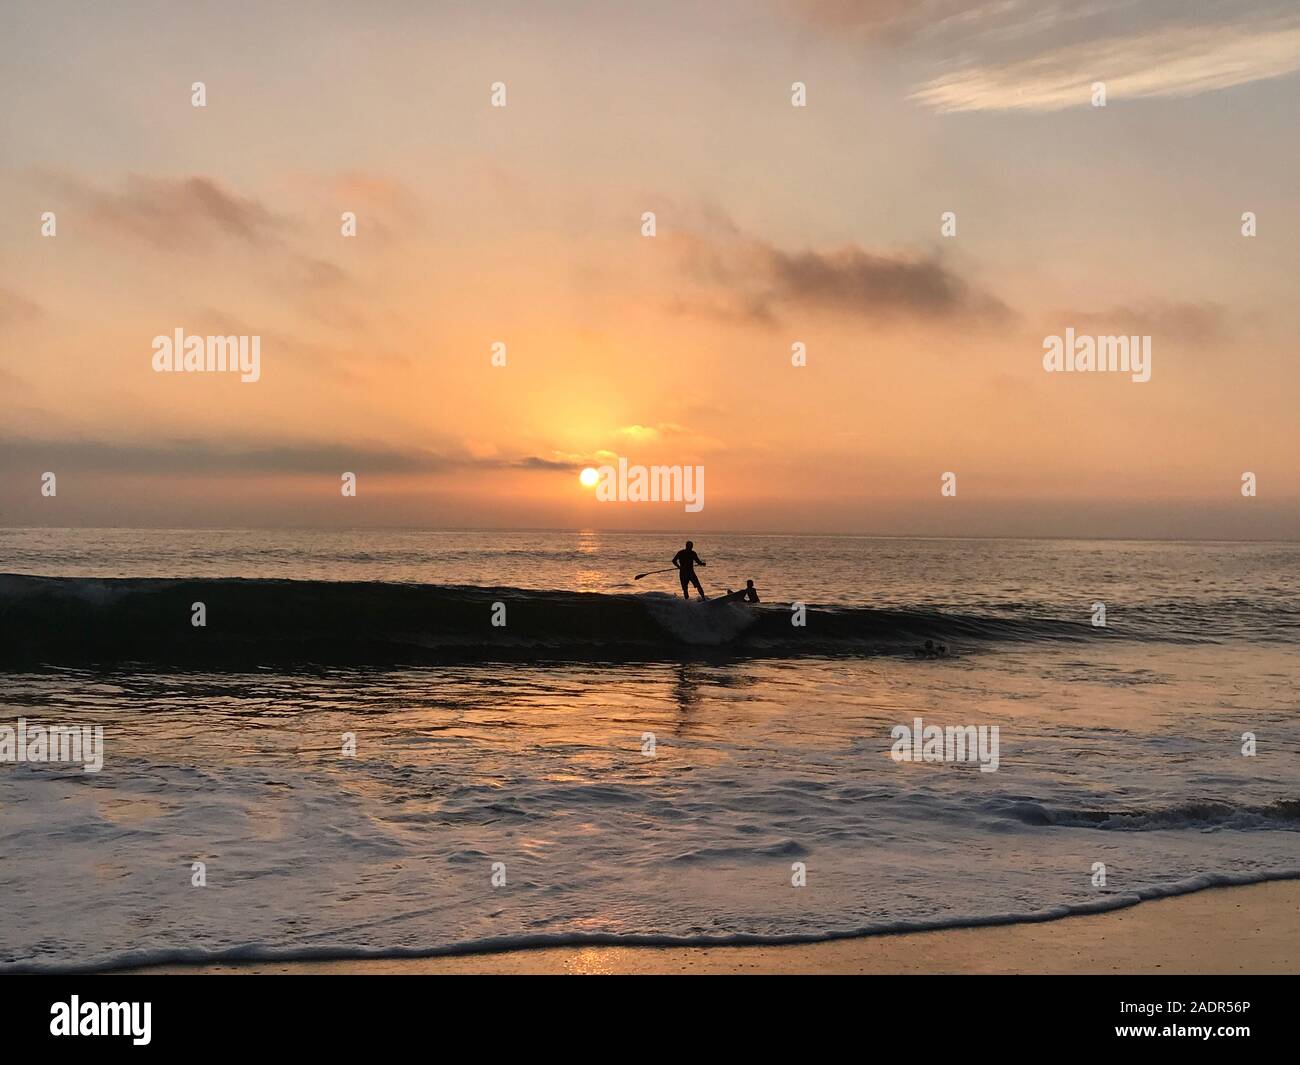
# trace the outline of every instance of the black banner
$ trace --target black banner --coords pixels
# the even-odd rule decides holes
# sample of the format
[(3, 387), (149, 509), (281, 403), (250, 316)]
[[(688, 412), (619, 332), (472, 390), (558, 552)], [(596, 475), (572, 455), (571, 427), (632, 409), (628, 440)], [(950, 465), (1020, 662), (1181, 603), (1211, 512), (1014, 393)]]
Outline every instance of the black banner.
[(125, 1052), (279, 1050), (295, 1053), (399, 1048), (420, 1041), (431, 1051), (476, 1042), (487, 1056), (513, 1046), (529, 1053), (560, 1038), (592, 1052), (631, 1045), (677, 1057), (708, 1046), (799, 1052), (850, 1039), (866, 1048), (898, 1040), (952, 1050), (1031, 1048), (1051, 1053), (1131, 1044), (1140, 1053), (1200, 1048), (1225, 1055), (1279, 1048), (1294, 1042), (1296, 980), (1291, 977), (877, 977), (749, 979), (702, 977), (709, 987), (651, 976), (583, 983), (579, 989), (557, 978), (523, 977), (480, 979), (421, 976), (245, 976), (195, 975), (12, 977), (0, 983), (7, 1009), (6, 1046), (91, 1051), (111, 1045)]

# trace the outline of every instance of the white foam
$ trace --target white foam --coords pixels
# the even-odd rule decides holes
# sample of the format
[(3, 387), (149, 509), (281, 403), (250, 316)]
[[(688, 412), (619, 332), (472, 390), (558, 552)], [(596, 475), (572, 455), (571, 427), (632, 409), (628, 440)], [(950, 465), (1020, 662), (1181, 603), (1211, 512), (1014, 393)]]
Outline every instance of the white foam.
[(713, 646), (728, 643), (755, 622), (755, 616), (749, 608), (732, 602), (717, 603), (695, 599), (690, 600), (653, 593), (644, 596), (648, 611), (653, 619), (670, 634), (685, 643), (698, 646)]
[[(1097, 663), (1197, 679), (1078, 693), (1081, 681), (1047, 690), (1043, 677), (1085, 667), (1080, 648), (1024, 649), (921, 669), (909, 660), (823, 660), (454, 667), (288, 674), (8, 674), (0, 694), (0, 716), (105, 725), (105, 768), (91, 780), (46, 764), (0, 766), (0, 885), (7, 915), (0, 925), (0, 966), (70, 971), (174, 960), (316, 957), (396, 957), (562, 943), (782, 943), (914, 929), (1051, 919), (1210, 886), (1298, 876), (1296, 823), (1284, 814), (1296, 794), (1300, 726), (1262, 651), (1137, 647), (1128, 661), (1107, 645)], [(1000, 725), (1000, 769), (892, 761), (890, 727), (920, 715), (929, 723)], [(1243, 758), (1233, 737), (1267, 720), (1269, 742)], [(207, 862), (208, 886), (191, 887), (191, 861)], [(357, 757), (340, 756), (340, 734), (356, 732)], [(1224, 706), (1219, 693), (1230, 674), (1240, 709)], [(792, 863), (805, 863), (809, 887), (791, 886)], [(507, 886), (490, 886), (493, 862), (506, 863)], [(1091, 880), (1096, 862), (1109, 871), (1104, 887)], [(644, 733), (656, 736), (655, 757), (643, 753)], [(1174, 753), (1164, 741), (1175, 727), (1182, 743)]]

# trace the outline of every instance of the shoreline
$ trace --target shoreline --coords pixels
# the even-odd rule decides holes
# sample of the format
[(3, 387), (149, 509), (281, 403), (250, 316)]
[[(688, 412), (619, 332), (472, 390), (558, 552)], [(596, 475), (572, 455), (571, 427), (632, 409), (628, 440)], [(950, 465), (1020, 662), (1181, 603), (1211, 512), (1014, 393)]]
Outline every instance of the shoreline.
[(339, 959), (168, 964), (113, 970), (114, 975), (155, 974), (579, 975), (874, 974), (1035, 974), (1300, 974), (1300, 879), (1215, 887), (1141, 902), (1118, 909), (1040, 921), (873, 935), (800, 944), (692, 946), (559, 946), (413, 958)]

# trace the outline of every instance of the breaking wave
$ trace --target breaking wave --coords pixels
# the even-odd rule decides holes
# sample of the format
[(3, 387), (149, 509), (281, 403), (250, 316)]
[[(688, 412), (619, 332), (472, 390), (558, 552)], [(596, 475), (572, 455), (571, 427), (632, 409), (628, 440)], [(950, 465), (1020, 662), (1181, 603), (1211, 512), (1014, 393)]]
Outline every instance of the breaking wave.
[(16, 962), (0, 961), (0, 974), (73, 974), (106, 972), (151, 966), (362, 960), (420, 959), (534, 949), (584, 946), (657, 947), (774, 946), (831, 942), (877, 935), (1039, 923), (1080, 915), (1104, 913), (1128, 908), (1150, 900), (1173, 897), (1213, 888), (1300, 879), (1300, 868), (1287, 870), (1250, 873), (1205, 873), (1166, 885), (1107, 895), (1090, 901), (980, 915), (956, 915), (931, 919), (880, 921), (845, 930), (780, 934), (728, 933), (686, 935), (594, 932), (544, 933), (491, 937), (443, 945), (366, 947), (353, 945), (286, 946), (250, 943), (222, 949), (180, 948), (124, 951), (80, 962), (23, 960)]
[[(1051, 618), (991, 616), (926, 609), (882, 609), (807, 605), (803, 625), (794, 624), (791, 604), (691, 603), (665, 593), (609, 594), (493, 587), (258, 579), (69, 578), (0, 574), (0, 660), (77, 665), (105, 661), (244, 666), (261, 662), (404, 662), (475, 660), (628, 660), (720, 655), (776, 656), (910, 653), (930, 638), (958, 652), (1005, 641), (1085, 640), (1107, 638), (1106, 630)], [(200, 602), (205, 624), (192, 624)]]

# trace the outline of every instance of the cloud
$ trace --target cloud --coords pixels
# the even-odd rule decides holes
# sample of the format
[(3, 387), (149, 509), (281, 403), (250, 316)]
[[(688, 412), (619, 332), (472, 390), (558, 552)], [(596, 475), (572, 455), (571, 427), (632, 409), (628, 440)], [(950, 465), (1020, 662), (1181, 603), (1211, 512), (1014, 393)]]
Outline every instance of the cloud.
[(117, 191), (102, 190), (69, 175), (58, 175), (52, 180), (93, 222), (115, 233), (162, 250), (201, 251), (220, 240), (235, 241), (255, 248), (278, 243), (289, 223), (256, 199), (237, 196), (209, 177), (161, 178), (128, 174)]
[(382, 445), (303, 442), (229, 445), (197, 440), (175, 440), (145, 443), (92, 440), (44, 440), (21, 437), (0, 440), (0, 469), (19, 469), (34, 463), (57, 472), (64, 469), (123, 475), (172, 476), (337, 475), (347, 470), (375, 474), (429, 474), (464, 469), (575, 470), (580, 467), (573, 462), (530, 455), (507, 458), (480, 458), (463, 452), (392, 448)]
[(35, 321), (43, 314), (39, 305), (10, 290), (0, 288), (0, 328), (20, 325)]
[(767, 266), (775, 282), (769, 298), (783, 304), (817, 307), (872, 316), (899, 313), (931, 318), (973, 314), (999, 315), (1006, 309), (998, 300), (976, 292), (940, 262), (937, 256), (884, 255), (870, 253), (853, 244), (833, 251), (789, 253), (772, 248), (765, 251)]
[(1051, 322), (1072, 326), (1078, 334), (1097, 335), (1140, 335), (1196, 346), (1204, 346), (1220, 343), (1228, 339), (1230, 331), (1229, 315), (1223, 306), (1207, 301), (1167, 302), (1152, 301), (1137, 305), (1117, 306), (1104, 311), (1064, 311), (1054, 315)]
[[(280, 303), (327, 327), (358, 332), (366, 328), (375, 303), (347, 269), (303, 247), (313, 228), (300, 219), (301, 200), (295, 200), (296, 214), (280, 213), (256, 198), (237, 194), (208, 176), (177, 178), (128, 175), (112, 189), (99, 187), (63, 172), (37, 171), (42, 186), (54, 188), (84, 217), (88, 229), (108, 235), (116, 241), (129, 240), (161, 253), (189, 257), (203, 255), (215, 260), (219, 251), (252, 252), (241, 261), (239, 274), (261, 293), (274, 295)], [(386, 187), (378, 178), (363, 187), (376, 197)], [(363, 186), (350, 183), (354, 192)], [(293, 191), (301, 193), (301, 182)]]
[[(788, 0), (788, 7), (811, 24), (828, 32), (883, 43), (895, 43), (957, 27), (964, 27), (967, 31), (989, 22), (1005, 22), (1009, 12), (1014, 19), (1016, 11), (1023, 12), (1027, 5), (1003, 0)], [(1041, 8), (1060, 10), (1060, 3), (1038, 4)]]
[[(687, 451), (694, 453), (716, 451), (725, 447), (719, 439), (703, 434), (676, 422), (664, 421), (652, 425), (634, 424), (617, 428), (614, 434), (624, 442), (620, 446), (626, 449), (623, 455), (634, 451), (643, 456), (647, 450), (664, 454), (667, 447), (677, 454)], [(615, 452), (601, 451), (594, 456), (599, 461), (606, 461)]]
[(332, 262), (314, 256), (292, 253), (282, 258), (283, 267), (268, 280), (269, 285), (302, 313), (317, 322), (338, 330), (360, 332), (366, 328), (371, 305), (367, 303), (352, 275)]
[(670, 422), (663, 422), (650, 426), (635, 424), (623, 427), (618, 430), (618, 434), (638, 443), (658, 440), (666, 436), (680, 436), (689, 434), (689, 430), (678, 424)]
[(680, 297), (672, 304), (676, 309), (726, 318), (748, 324), (773, 326), (784, 312), (820, 311), (856, 316), (877, 321), (896, 318), (1000, 320), (1011, 313), (999, 299), (964, 280), (936, 254), (871, 252), (853, 243), (827, 250), (786, 251), (760, 239), (690, 236), (675, 236), (683, 265), (697, 283), (690, 297)]
[(939, 112), (1002, 110), (1056, 111), (1071, 107), (1091, 105), (1091, 84), (1103, 81), (1108, 100), (1185, 97), (1287, 75), (1300, 69), (1300, 25), (1238, 28), (1218, 26), (1174, 28), (1134, 38), (1117, 37), (1072, 45), (1026, 59), (999, 65), (977, 64), (931, 80), (911, 94), (911, 98)]
[(796, 15), (823, 32), (877, 46), (906, 49), (922, 61), (929, 57), (946, 68), (920, 84), (910, 98), (938, 112), (1004, 110), (1051, 111), (1091, 105), (1091, 84), (1105, 82), (1108, 100), (1185, 97), (1284, 76), (1300, 69), (1300, 14), (1294, 3), (1277, 0), (1224, 0), (1211, 4), (1190, 4), (1183, 0), (923, 0), (787, 0)]
[(527, 457), (504, 461), (490, 460), (473, 460), (472, 464), (481, 466), (485, 465), (516, 469), (555, 471), (577, 471), (580, 465), (566, 459), (548, 459), (537, 456), (527, 456)]
[(389, 244), (411, 234), (426, 224), (424, 209), (417, 194), (403, 182), (384, 174), (350, 171), (322, 180), (314, 176), (302, 178), (302, 184), (307, 195), (314, 197), (335, 216), (342, 207), (358, 214), (358, 231), (367, 243)]

